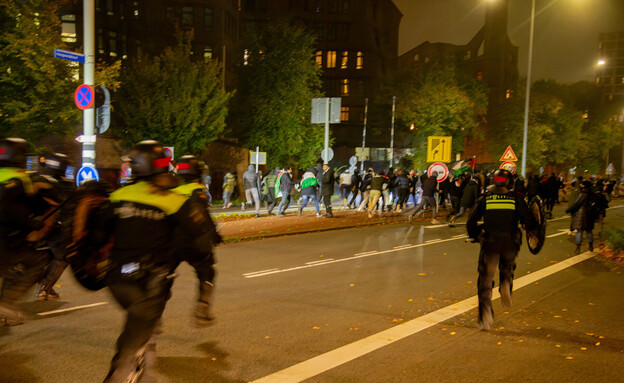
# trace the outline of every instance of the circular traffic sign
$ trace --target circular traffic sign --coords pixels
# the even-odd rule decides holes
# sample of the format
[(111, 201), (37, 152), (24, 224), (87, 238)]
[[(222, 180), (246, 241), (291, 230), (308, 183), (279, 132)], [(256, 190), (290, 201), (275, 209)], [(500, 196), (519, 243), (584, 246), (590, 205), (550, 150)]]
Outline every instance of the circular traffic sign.
[(96, 168), (91, 165), (85, 165), (80, 168), (77, 173), (75, 181), (77, 186), (80, 187), (84, 182), (92, 180), (99, 181), (99, 175)]
[(328, 162), (332, 160), (334, 156), (334, 152), (332, 148), (327, 148), (327, 152), (326, 149), (323, 149), (321, 153), (321, 158), (324, 160), (322, 161)]
[(430, 165), (427, 171), (428, 176), (429, 175), (433, 173), (431, 172), (437, 172), (437, 181), (440, 182), (444, 181), (448, 177), (449, 171), (447, 165), (441, 162), (435, 162)]
[(77, 107), (82, 110), (88, 109), (92, 107), (94, 103), (95, 98), (94, 93), (94, 89), (91, 85), (83, 84), (78, 86), (75, 92), (74, 96), (74, 100)]
[(502, 169), (508, 170), (511, 174), (515, 174), (516, 172), (516, 167), (515, 163), (510, 161), (506, 161), (501, 164), (500, 167)]

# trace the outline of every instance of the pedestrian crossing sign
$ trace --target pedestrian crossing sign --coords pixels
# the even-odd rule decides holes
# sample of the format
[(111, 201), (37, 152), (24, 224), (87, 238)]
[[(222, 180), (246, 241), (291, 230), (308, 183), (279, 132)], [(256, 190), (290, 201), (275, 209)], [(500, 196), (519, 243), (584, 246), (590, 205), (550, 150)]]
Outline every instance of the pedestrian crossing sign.
[(506, 162), (509, 161), (518, 161), (518, 159), (513, 150), (511, 146), (508, 146), (504, 153), (500, 159), (500, 161)]

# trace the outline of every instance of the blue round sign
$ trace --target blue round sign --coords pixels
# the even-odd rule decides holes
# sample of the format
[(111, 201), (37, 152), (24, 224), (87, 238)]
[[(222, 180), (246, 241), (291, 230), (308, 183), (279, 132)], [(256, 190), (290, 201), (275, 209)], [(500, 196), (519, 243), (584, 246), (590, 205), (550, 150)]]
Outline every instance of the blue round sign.
[(83, 85), (78, 86), (75, 92), (74, 99), (76, 105), (79, 109), (83, 110), (91, 108), (93, 106), (95, 98), (94, 95), (94, 90), (92, 86), (85, 84), (81, 84)]
[(79, 187), (86, 181), (92, 180), (99, 181), (99, 174), (94, 166), (87, 165), (82, 167), (78, 170), (76, 176), (76, 185)]

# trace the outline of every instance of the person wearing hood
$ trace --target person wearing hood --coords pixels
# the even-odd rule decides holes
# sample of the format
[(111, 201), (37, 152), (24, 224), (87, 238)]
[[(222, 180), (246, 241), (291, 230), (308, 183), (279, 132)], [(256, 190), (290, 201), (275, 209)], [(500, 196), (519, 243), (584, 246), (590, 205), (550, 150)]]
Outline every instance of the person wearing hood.
[(583, 232), (586, 232), (590, 252), (593, 252), (593, 230), (595, 225), (595, 221), (600, 218), (600, 212), (608, 206), (603, 196), (596, 196), (592, 190), (592, 183), (586, 180), (581, 182), (580, 191), (575, 201), (565, 212), (572, 215), (572, 219), (571, 230), (576, 230), (576, 248), (575, 253), (580, 254)]
[(223, 189), (223, 209), (231, 207), (230, 199), (235, 190), (236, 184), (236, 178), (232, 171), (228, 171), (225, 176), (222, 187)]
[(301, 189), (302, 203), (298, 211), (298, 215), (301, 216), (303, 210), (307, 204), (309, 200), (312, 200), (314, 203), (316, 211), (316, 216), (321, 217), (317, 195), (317, 193), (319, 186), (318, 180), (316, 177), (316, 169), (311, 168), (303, 174), (301, 182)]
[(472, 208), (479, 196), (480, 192), (479, 177), (470, 176), (470, 180), (463, 190), (462, 193), (459, 210), (455, 215), (451, 216), (449, 223), (449, 227), (454, 227), (456, 219), (462, 217), (468, 209)]
[(259, 192), (258, 188), (259, 182), (258, 174), (256, 173), (254, 165), (249, 165), (248, 169), (243, 175), (243, 184), (245, 191), (245, 195), (246, 201), (242, 205), (242, 210), (245, 211), (245, 205), (253, 202), (255, 205), (255, 209), (256, 217), (260, 217), (260, 203)]

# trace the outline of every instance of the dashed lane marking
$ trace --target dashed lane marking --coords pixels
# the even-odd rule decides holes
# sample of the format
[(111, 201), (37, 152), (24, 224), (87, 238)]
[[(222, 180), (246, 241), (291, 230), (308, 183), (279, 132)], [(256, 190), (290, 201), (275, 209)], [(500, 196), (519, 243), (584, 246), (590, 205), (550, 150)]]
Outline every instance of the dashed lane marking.
[(459, 237), (455, 237), (447, 239), (440, 239), (432, 240), (435, 242), (430, 242), (414, 245), (404, 245), (406, 246), (380, 251), (373, 251), (355, 254), (354, 256), (339, 259), (325, 260), (317, 263), (309, 262), (304, 265), (283, 269), (273, 269), (243, 274), (244, 278), (253, 278), (299, 270), (321, 266), (364, 258), (376, 255), (386, 254), (435, 244), (466, 238), (468, 236), (463, 236)]
[(58, 314), (68, 312), (79, 310), (87, 308), (99, 306), (108, 304), (108, 302), (97, 302), (99, 303), (95, 303), (86, 305), (72, 307), (64, 309), (55, 310), (46, 312), (37, 313), (38, 316), (46, 316)]
[[(473, 296), (435, 311), (362, 339), (317, 356), (272, 374), (253, 381), (250, 383), (271, 383), (300, 382), (323, 373), (376, 350), (405, 338), (478, 307), (478, 296)], [(514, 286), (515, 290), (534, 283), (542, 279), (595, 256), (594, 253), (586, 252), (514, 280)], [(496, 299), (501, 296), (495, 289), (492, 293), (492, 298)]]
[(565, 229), (561, 229), (560, 228), (559, 233), (553, 234), (546, 236), (546, 238), (550, 238), (562, 235), (567, 234), (569, 230)]

